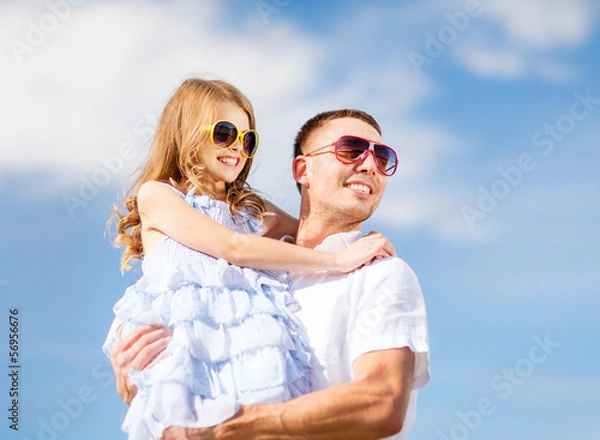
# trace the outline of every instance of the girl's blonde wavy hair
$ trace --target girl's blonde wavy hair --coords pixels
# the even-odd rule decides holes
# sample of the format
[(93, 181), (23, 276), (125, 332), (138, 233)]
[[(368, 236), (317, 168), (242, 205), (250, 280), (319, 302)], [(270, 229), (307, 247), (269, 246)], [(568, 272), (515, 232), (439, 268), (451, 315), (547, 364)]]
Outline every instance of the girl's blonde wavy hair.
[[(146, 163), (141, 169), (137, 178), (124, 196), (122, 203), (126, 209), (126, 213), (122, 214), (116, 205), (111, 205), (114, 213), (108, 223), (117, 222), (117, 235), (113, 242), (116, 247), (125, 246), (121, 260), (121, 270), (133, 270), (130, 264), (130, 259), (140, 259), (145, 255), (141, 237), (141, 222), (137, 204), (137, 193), (141, 185), (148, 181), (166, 181), (184, 193), (195, 187), (197, 193), (216, 198), (216, 186), (204, 172), (204, 166), (198, 159), (200, 150), (210, 143), (210, 133), (201, 127), (214, 123), (216, 116), (216, 106), (221, 103), (232, 103), (240, 107), (248, 116), (250, 129), (256, 129), (255, 118), (252, 105), (239, 89), (223, 81), (192, 78), (184, 81), (166, 105), (159, 120), (154, 140)], [(233, 183), (226, 183), (226, 199), (234, 216), (243, 207), (261, 220), (265, 209), (264, 202), (249, 186), (246, 182), (253, 160), (248, 158), (244, 167)]]

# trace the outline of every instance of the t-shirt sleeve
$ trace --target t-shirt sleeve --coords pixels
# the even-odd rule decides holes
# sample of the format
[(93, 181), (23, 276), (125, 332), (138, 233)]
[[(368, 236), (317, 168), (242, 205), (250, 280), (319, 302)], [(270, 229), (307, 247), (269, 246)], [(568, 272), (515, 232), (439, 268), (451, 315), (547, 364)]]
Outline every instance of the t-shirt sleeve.
[(357, 293), (355, 307), (350, 321), (349, 336), (349, 351), (352, 362), (361, 355), (368, 352), (395, 348), (408, 347), (415, 353), (415, 368), (413, 380), (413, 389), (420, 388), (429, 381), (429, 351), (428, 330), (425, 303), (417, 277), (410, 267), (402, 259), (389, 257), (361, 270), (366, 270), (361, 290)]

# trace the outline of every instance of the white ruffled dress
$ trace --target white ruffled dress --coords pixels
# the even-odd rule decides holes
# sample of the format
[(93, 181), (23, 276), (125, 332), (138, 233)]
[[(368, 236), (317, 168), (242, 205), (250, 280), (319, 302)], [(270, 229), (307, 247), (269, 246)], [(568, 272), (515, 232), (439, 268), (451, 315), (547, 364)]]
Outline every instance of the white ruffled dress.
[[(129, 374), (139, 390), (128, 411), (122, 427), (131, 440), (158, 439), (167, 426), (205, 427), (217, 424), (233, 416), (241, 405), (280, 402), (308, 393), (311, 389), (311, 357), (305, 330), (293, 313), (300, 307), (289, 293), (290, 281), (286, 272), (267, 272), (238, 267), (189, 248), (167, 237), (143, 259), (142, 267), (143, 275), (136, 284), (128, 288), (114, 308), (115, 318), (103, 348), (108, 357), (112, 351), (117, 327), (127, 321), (123, 335), (137, 326), (158, 323), (173, 329), (173, 337), (168, 347), (169, 355), (148, 371)], [(260, 222), (244, 210), (234, 218), (227, 203), (196, 195), (193, 188), (187, 195), (179, 194), (192, 206), (233, 231), (255, 235), (263, 230)]]

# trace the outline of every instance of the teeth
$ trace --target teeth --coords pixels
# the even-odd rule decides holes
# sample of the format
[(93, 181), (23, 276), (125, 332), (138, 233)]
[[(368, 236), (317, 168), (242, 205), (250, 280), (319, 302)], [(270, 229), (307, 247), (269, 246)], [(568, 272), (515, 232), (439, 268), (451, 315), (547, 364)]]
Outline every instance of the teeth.
[(364, 185), (360, 184), (353, 183), (353, 184), (348, 185), (348, 188), (359, 191), (365, 194), (370, 194), (370, 188)]
[(239, 159), (227, 157), (220, 157), (222, 158), (218, 158), (218, 160), (226, 164), (231, 165), (237, 165)]

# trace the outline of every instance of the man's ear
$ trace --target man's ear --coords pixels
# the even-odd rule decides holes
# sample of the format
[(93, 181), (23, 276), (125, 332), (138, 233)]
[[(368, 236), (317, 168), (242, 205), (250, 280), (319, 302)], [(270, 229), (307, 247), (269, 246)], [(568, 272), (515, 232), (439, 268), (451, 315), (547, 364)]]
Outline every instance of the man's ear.
[(302, 186), (307, 187), (309, 186), (308, 172), (307, 167), (308, 166), (305, 156), (297, 156), (294, 160), (292, 164), (292, 168), (294, 180)]

